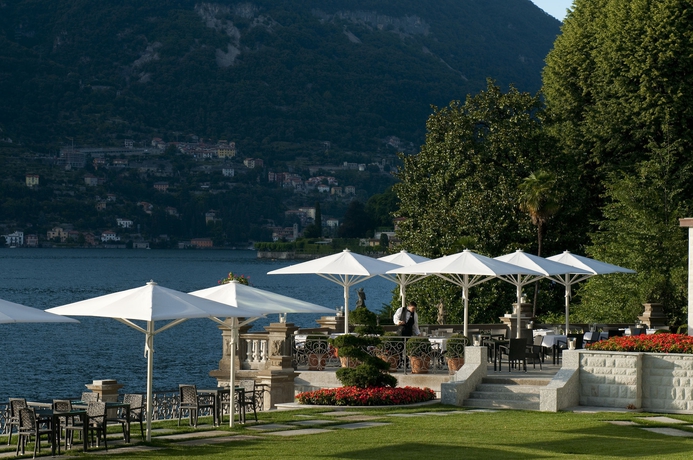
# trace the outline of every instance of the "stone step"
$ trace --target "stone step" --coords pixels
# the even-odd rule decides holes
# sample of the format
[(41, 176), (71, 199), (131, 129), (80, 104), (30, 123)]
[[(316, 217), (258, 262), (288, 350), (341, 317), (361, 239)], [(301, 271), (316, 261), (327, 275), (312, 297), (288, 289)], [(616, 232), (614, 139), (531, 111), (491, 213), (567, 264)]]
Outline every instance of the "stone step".
[(491, 393), (511, 393), (534, 394), (539, 394), (541, 389), (544, 386), (528, 385), (508, 385), (489, 383), (481, 383), (474, 389), (478, 392)]
[(486, 392), (474, 391), (470, 394), (469, 399), (480, 400), (503, 401), (516, 401), (539, 402), (540, 398), (539, 394), (525, 393), (502, 393)]
[(540, 403), (536, 401), (500, 400), (482, 399), (466, 399), (463, 404), (464, 407), (484, 408), (491, 409), (502, 409), (525, 410), (529, 410), (538, 411), (540, 408)]
[(544, 386), (548, 385), (552, 378), (530, 377), (513, 377), (507, 376), (495, 375), (493, 376), (488, 376), (483, 378), (482, 383), (487, 384), (511, 385), (534, 386)]

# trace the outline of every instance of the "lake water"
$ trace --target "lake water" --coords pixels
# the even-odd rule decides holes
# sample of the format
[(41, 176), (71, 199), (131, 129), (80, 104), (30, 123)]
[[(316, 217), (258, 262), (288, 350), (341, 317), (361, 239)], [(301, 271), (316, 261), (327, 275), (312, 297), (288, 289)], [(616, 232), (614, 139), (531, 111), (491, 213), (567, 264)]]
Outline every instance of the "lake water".
[[(150, 279), (165, 287), (187, 292), (213, 286), (230, 271), (248, 276), (252, 286), (332, 308), (343, 304), (343, 288), (316, 275), (266, 275), (269, 271), (297, 263), (297, 261), (277, 261), (257, 259), (255, 251), (200, 250), (4, 249), (0, 253), (0, 298), (36, 308), (45, 309), (118, 291), (142, 286)], [(123, 392), (144, 392), (146, 387), (146, 360), (144, 356), (144, 335), (112, 319), (79, 317), (80, 324), (0, 324), (0, 402), (12, 397), (45, 399), (78, 396), (92, 380), (113, 379), (124, 385)], [(160, 390), (176, 389), (179, 383), (193, 383), (199, 386), (216, 386), (216, 381), (207, 374), (218, 367), (222, 348), (221, 332), (216, 323), (206, 319), (190, 320), (157, 335), (154, 344), (154, 388)], [(358, 288), (363, 287), (367, 295), (366, 304), (374, 312), (391, 301), (394, 284), (380, 277), (375, 277), (356, 285), (349, 294), (352, 309)], [(287, 320), (301, 327), (317, 327), (315, 321), (320, 315), (290, 314)], [(261, 327), (278, 320), (277, 314), (254, 322), (253, 330), (265, 330)]]

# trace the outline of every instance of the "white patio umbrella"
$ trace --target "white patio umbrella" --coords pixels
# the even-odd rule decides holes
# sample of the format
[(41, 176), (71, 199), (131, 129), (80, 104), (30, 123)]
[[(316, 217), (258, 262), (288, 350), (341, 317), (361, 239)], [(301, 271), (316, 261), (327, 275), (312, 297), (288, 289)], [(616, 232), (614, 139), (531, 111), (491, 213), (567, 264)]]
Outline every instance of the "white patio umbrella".
[[(230, 349), (230, 388), (235, 388), (235, 369), (234, 365), (236, 348), (238, 340), (238, 330), (240, 326), (250, 323), (267, 314), (306, 313), (331, 314), (334, 310), (314, 304), (242, 284), (235, 280), (228, 283), (201, 290), (195, 291), (189, 294), (222, 303), (235, 308), (241, 307), (246, 310), (252, 310), (254, 314), (239, 324), (237, 318), (232, 318)], [(233, 427), (234, 421), (234, 404), (230, 404), (230, 417), (229, 426)]]
[(528, 275), (518, 274), (502, 276), (499, 278), (516, 286), (517, 294), (517, 323), (516, 338), (520, 338), (521, 330), (521, 305), (522, 291), (523, 287), (546, 277), (568, 273), (576, 273), (585, 274), (590, 273), (585, 270), (573, 267), (537, 256), (525, 253), (519, 249), (516, 252), (497, 257), (494, 259), (513, 264), (539, 273), (532, 275)]
[(0, 299), (0, 324), (15, 323), (77, 323), (80, 321), (51, 313), (35, 308), (30, 307)]
[[(406, 288), (407, 286), (428, 276), (427, 274), (418, 274), (402, 273), (394, 274), (387, 273), (379, 275), (398, 284), (400, 288), (400, 293), (402, 308), (406, 308)], [(399, 266), (410, 266), (431, 260), (428, 258), (407, 252), (406, 250), (403, 250), (398, 253), (378, 258), (378, 260), (395, 264)]]
[(413, 265), (390, 270), (389, 274), (424, 274), (429, 275), (434, 274), (463, 288), (462, 296), (464, 304), (464, 335), (468, 336), (468, 300), (470, 288), (496, 277), (507, 276), (521, 274), (528, 276), (538, 276), (538, 272), (499, 261), (473, 252), (469, 250)]
[(567, 335), (569, 330), (569, 305), (572, 292), (572, 285), (585, 280), (596, 275), (602, 275), (616, 273), (636, 273), (635, 271), (582, 256), (575, 255), (566, 250), (565, 252), (546, 258), (549, 260), (571, 266), (590, 273), (567, 273), (560, 275), (554, 275), (549, 278), (565, 286), (565, 329)]
[[(240, 307), (234, 308), (224, 304), (159, 286), (151, 280), (145, 286), (109, 294), (49, 309), (48, 312), (63, 315), (102, 317), (113, 318), (145, 334), (145, 355), (148, 359), (146, 409), (147, 424), (146, 441), (151, 441), (153, 359), (153, 343), (155, 335), (192, 318), (243, 317), (252, 316), (254, 312)], [(173, 320), (156, 330), (155, 321)], [(134, 320), (146, 321), (146, 329), (132, 322)]]
[(344, 309), (345, 333), (348, 333), (349, 288), (374, 276), (382, 274), (398, 267), (398, 265), (382, 261), (366, 256), (353, 253), (346, 248), (343, 252), (286, 267), (268, 272), (269, 275), (282, 274), (315, 274), (344, 287)]

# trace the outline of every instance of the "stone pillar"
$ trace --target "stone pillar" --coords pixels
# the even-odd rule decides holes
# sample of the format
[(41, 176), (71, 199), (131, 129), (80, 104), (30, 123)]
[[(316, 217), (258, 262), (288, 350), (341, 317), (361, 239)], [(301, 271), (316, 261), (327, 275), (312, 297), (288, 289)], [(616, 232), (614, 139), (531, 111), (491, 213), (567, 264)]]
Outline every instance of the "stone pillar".
[(689, 235), (688, 266), (688, 335), (693, 336), (693, 218), (683, 218), (679, 220), (681, 227), (687, 227)]
[(663, 305), (658, 303), (643, 303), (645, 310), (642, 316), (638, 316), (638, 319), (649, 328), (654, 329), (669, 329), (667, 318), (663, 311)]
[(294, 380), (297, 375), (294, 370), (292, 363), (293, 346), (291, 337), (298, 328), (291, 323), (273, 323), (265, 327), (269, 335), (268, 341), (269, 367), (265, 370), (259, 371), (257, 375), (257, 383), (267, 385), (264, 402), (266, 410), (275, 408), (277, 403), (294, 402)]
[[(86, 384), (87, 389), (99, 395), (99, 400), (107, 402), (117, 402), (119, 393), (117, 392), (125, 385), (118, 384), (116, 380), (93, 380), (92, 384)], [(107, 415), (108, 417), (115, 418), (117, 415), (117, 409), (109, 409)]]
[(125, 385), (118, 384), (116, 380), (93, 380), (92, 384), (86, 384), (87, 389), (99, 395), (99, 400), (107, 402), (117, 402), (118, 398), (118, 391)]
[(344, 315), (338, 316), (325, 316), (315, 321), (322, 327), (325, 328), (329, 328), (331, 332), (342, 333), (344, 330)]
[[(527, 328), (527, 325), (534, 319), (532, 315), (533, 313), (533, 303), (521, 303), (521, 317), (520, 315), (521, 328), (519, 336), (523, 338), (532, 336), (532, 330)], [(500, 317), (501, 322), (507, 326), (510, 332), (508, 338), (514, 338), (518, 337), (517, 332), (517, 301), (511, 305), (513, 305), (513, 314)]]
[[(219, 362), (219, 368), (215, 370), (210, 371), (209, 375), (217, 380), (218, 386), (228, 386), (229, 382), (230, 368), (230, 359), (231, 319), (227, 319), (223, 322), (226, 324), (217, 326), (222, 332), (222, 356)], [(239, 341), (235, 358), (235, 369), (240, 371), (242, 361), (245, 357), (247, 353), (247, 345), (245, 341), (240, 339), (240, 335), (247, 333), (252, 326), (252, 323), (239, 327)]]

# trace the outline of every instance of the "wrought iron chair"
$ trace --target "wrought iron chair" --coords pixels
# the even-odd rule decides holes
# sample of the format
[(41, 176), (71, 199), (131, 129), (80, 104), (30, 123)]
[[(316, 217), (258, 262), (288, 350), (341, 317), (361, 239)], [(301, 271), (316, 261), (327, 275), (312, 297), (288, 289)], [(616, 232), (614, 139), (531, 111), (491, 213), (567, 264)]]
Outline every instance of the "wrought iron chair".
[(207, 409), (214, 410), (215, 404), (213, 400), (210, 400), (210, 396), (204, 396), (198, 395), (197, 390), (195, 385), (189, 385), (181, 384), (179, 387), (179, 397), (178, 426), (180, 426), (183, 411), (187, 409), (189, 413), (190, 425), (196, 427), (197, 427), (198, 419), (200, 410)]
[[(139, 422), (140, 426), (141, 434), (142, 439), (144, 439), (144, 433), (143, 424), (145, 411), (144, 402), (144, 396), (140, 394), (125, 394), (123, 400), (124, 403), (130, 404), (130, 422)], [(125, 427), (126, 421), (121, 418), (120, 422), (122, 425), (123, 431), (125, 431)]]
[(528, 337), (527, 340), (526, 354), (526, 358), (532, 359), (533, 368), (536, 368), (536, 362), (538, 361), (540, 366), (540, 370), (542, 370), (543, 354), (543, 347), (540, 342), (540, 345), (536, 345), (532, 337)]
[(19, 410), (27, 407), (26, 399), (22, 398), (9, 398), (9, 418), (7, 421), (8, 441), (7, 445), (11, 444), (12, 435), (13, 431), (13, 427), (19, 427), (20, 422), (19, 415)]
[[(65, 442), (65, 448), (69, 447), (68, 446), (67, 432), (69, 426), (74, 425), (74, 417), (70, 416), (60, 417), (61, 427), (61, 432), (56, 434), (59, 442), (62, 438), (62, 431), (64, 428), (66, 433)], [(72, 405), (70, 400), (53, 400), (52, 405), (53, 411), (62, 412), (68, 412), (72, 410)]]
[(36, 458), (37, 449), (40, 453), (41, 445), (41, 436), (46, 435), (49, 442), (53, 442), (52, 438), (53, 434), (53, 429), (49, 426), (37, 423), (35, 412), (30, 407), (20, 408), (18, 414), (19, 419), (18, 432), (18, 439), (16, 451), (16, 455), (19, 455), (20, 447), (22, 455), (25, 453), (25, 447), (28, 441), (29, 443), (33, 435), (36, 439), (34, 445), (33, 458)]

